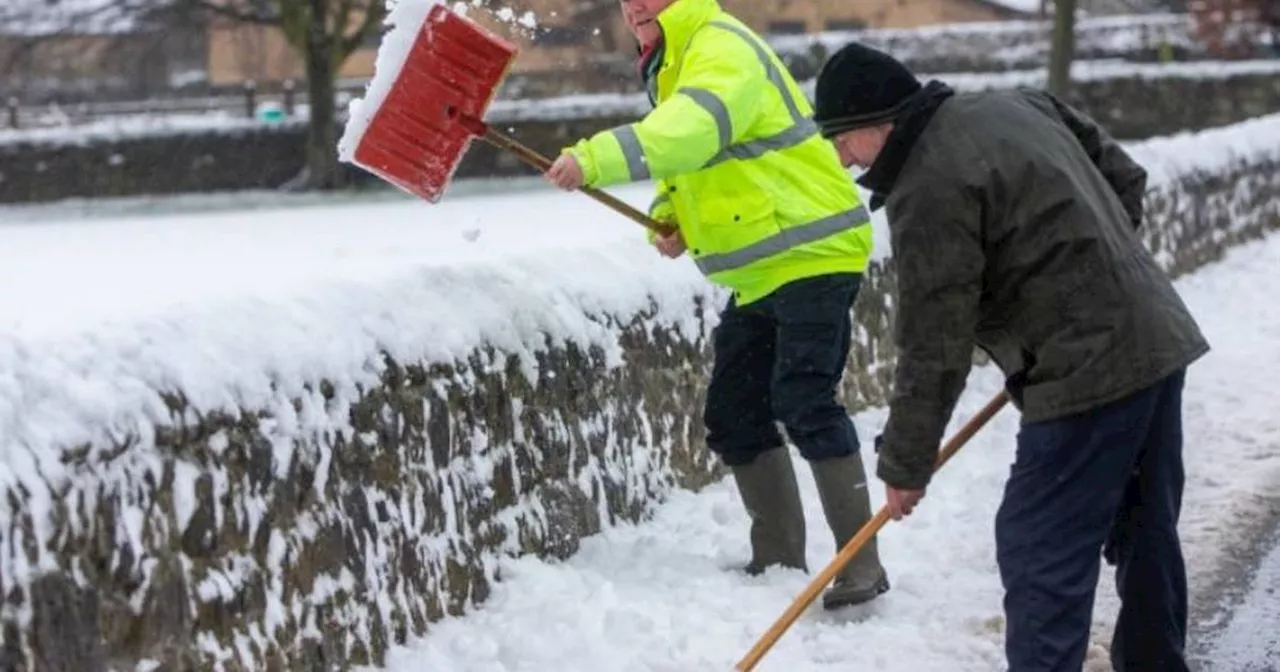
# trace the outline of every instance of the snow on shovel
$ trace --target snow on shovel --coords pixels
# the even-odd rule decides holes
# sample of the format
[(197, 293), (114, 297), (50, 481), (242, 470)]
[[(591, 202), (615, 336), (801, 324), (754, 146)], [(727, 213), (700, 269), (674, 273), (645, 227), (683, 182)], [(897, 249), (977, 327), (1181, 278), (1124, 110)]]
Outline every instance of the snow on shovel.
[[(401, 0), (390, 18), (396, 25), (380, 47), (373, 80), (363, 100), (354, 101), (339, 147), (340, 160), (357, 165), (388, 182), (433, 204), (441, 199), (472, 139), (479, 137), (545, 173), (552, 161), (481, 121), (499, 86), (519, 51), (514, 45), (440, 4), (431, 4), (425, 18), (417, 20), (409, 12), (425, 6)], [(584, 186), (581, 191), (640, 224), (664, 236), (672, 230), (612, 196)], [(416, 29), (410, 33), (400, 30), (403, 25)]]

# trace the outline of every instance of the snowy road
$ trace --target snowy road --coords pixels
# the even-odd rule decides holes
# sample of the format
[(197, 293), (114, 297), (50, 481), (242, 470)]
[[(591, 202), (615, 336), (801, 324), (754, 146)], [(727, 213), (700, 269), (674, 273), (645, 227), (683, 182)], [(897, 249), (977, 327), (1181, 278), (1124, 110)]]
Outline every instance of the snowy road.
[(1192, 662), (1200, 672), (1274, 672), (1280, 669), (1280, 496), (1273, 492), (1262, 497), (1267, 503), (1255, 517), (1234, 522), (1241, 534), (1235, 542), (1223, 550), (1224, 559), (1209, 587), (1202, 590), (1204, 599), (1198, 604), (1193, 620)]
[(1217, 672), (1274, 672), (1280, 669), (1280, 537), (1276, 537), (1257, 569), (1251, 586), (1242, 603), (1235, 607), (1230, 621), (1216, 638), (1208, 652), (1206, 670)]
[[(578, 555), (559, 565), (526, 558), (509, 562), (488, 603), (470, 614), (435, 624), (427, 637), (393, 653), (388, 666), (393, 672), (557, 670), (660, 671), (730, 669), (808, 581), (800, 573), (779, 571), (751, 580), (725, 570), (746, 558), (746, 521), (730, 482), (721, 482), (698, 494), (678, 493), (647, 523), (612, 530), (586, 541)], [(1017, 414), (1006, 409), (946, 467), (919, 513), (903, 523), (891, 523), (882, 536), (882, 552), (895, 588), (876, 604), (832, 617), (814, 608), (801, 617), (756, 669), (763, 670), (984, 671), (1003, 669), (1001, 591), (995, 568), (991, 525), (1012, 454)], [(1272, 299), (1280, 289), (1280, 235), (1231, 252), (1225, 260), (1177, 282), (1215, 349), (1189, 373), (1185, 405), (1187, 488), (1182, 526), (1193, 590), (1209, 581), (1241, 519), (1257, 514), (1259, 496), (1280, 486), (1280, 419), (1275, 414), (1274, 382), (1280, 378), (1280, 305)], [(1272, 646), (1276, 611), (1277, 554), (1271, 553), (1254, 592), (1216, 646), (1221, 655), (1264, 656)], [(825, 530), (811, 476), (800, 470), (809, 523), (808, 557), (815, 568), (830, 559), (835, 547)], [(1088, 670), (1102, 670), (1116, 603), (1110, 574), (1103, 572)], [(1000, 379), (993, 370), (974, 371), (952, 429), (998, 390)], [(880, 429), (884, 413), (874, 410), (855, 416), (860, 433), (867, 438)], [(875, 488), (874, 505), (882, 503), (883, 492)]]

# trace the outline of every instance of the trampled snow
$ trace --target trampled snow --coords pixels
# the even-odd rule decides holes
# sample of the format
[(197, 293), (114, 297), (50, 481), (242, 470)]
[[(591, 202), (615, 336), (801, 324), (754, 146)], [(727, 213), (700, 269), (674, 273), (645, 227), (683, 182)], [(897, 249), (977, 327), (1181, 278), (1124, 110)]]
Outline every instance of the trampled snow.
[[(732, 483), (726, 479), (697, 494), (677, 491), (647, 523), (617, 527), (585, 541), (577, 555), (560, 564), (528, 557), (503, 563), (503, 576), (484, 605), (463, 616), (432, 624), (427, 636), (393, 653), (386, 668), (391, 672), (513, 672), (526, 670), (652, 672), (731, 669), (807, 584), (812, 575), (781, 569), (750, 579), (730, 570), (749, 557), (746, 517)], [(917, 513), (900, 523), (891, 522), (880, 534), (880, 550), (894, 587), (878, 601), (829, 615), (816, 605), (800, 617), (756, 669), (766, 671), (875, 670), (879, 672), (987, 672), (1003, 668), (1001, 588), (994, 559), (992, 523), (1012, 459), (1019, 415), (1007, 407), (939, 473)], [(1216, 550), (1233, 532), (1231, 523), (1256, 514), (1260, 496), (1280, 487), (1280, 419), (1274, 413), (1274, 382), (1280, 375), (1280, 306), (1272, 299), (1280, 287), (1280, 235), (1271, 235), (1176, 283), (1214, 348), (1190, 369), (1184, 399), (1187, 485), (1181, 526), (1193, 591), (1216, 561)], [(813, 573), (834, 556), (835, 546), (825, 525), (811, 475), (793, 450), (808, 522), (808, 557)], [(1105, 653), (1117, 605), (1109, 569), (1103, 567), (1088, 671), (1110, 670)], [(1001, 378), (992, 367), (974, 370), (949, 430), (950, 434), (1001, 388)], [(1268, 631), (1245, 622), (1223, 645), (1257, 649)], [(878, 408), (854, 416), (861, 437), (870, 438), (882, 428), (886, 414)], [(875, 508), (885, 501), (878, 482), (871, 490)], [(1253, 612), (1275, 614), (1261, 598)], [(872, 474), (874, 454), (864, 449), (863, 458)]]
[(1214, 637), (1206, 655), (1207, 668), (1216, 672), (1269, 672), (1280, 666), (1280, 606), (1280, 538), (1271, 550), (1263, 557), (1241, 604), (1235, 609), (1231, 619), (1221, 633)]

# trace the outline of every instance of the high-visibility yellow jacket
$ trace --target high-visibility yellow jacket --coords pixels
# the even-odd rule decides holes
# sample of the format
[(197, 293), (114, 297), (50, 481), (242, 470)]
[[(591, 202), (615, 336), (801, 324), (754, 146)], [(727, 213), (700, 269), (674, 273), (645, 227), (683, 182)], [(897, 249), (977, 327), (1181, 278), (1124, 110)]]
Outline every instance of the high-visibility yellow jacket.
[(766, 43), (712, 0), (677, 0), (657, 16), (665, 45), (657, 74), (656, 107), (641, 120), (599, 133), (569, 148), (582, 167), (586, 185), (596, 187), (654, 178), (659, 189), (649, 214), (658, 220), (675, 220), (696, 264), (711, 281), (733, 289), (738, 306), (754, 302), (788, 282), (817, 275), (865, 270), (872, 248), (870, 217), (832, 145), (818, 134), (809, 101)]

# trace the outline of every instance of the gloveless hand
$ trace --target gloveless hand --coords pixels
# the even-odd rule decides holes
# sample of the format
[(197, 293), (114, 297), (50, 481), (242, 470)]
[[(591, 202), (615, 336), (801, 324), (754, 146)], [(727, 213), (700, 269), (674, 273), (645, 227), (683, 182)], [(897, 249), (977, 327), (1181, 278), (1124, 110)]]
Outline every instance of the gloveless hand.
[(580, 188), (584, 182), (583, 170), (571, 153), (562, 153), (546, 171), (545, 177), (553, 184), (563, 190), (570, 191)]
[(891, 518), (896, 521), (910, 515), (925, 494), (925, 489), (899, 489), (886, 484), (886, 502)]
[(654, 244), (663, 256), (674, 259), (679, 257), (687, 250), (687, 246), (679, 229), (675, 229), (673, 232), (667, 235), (657, 237)]

